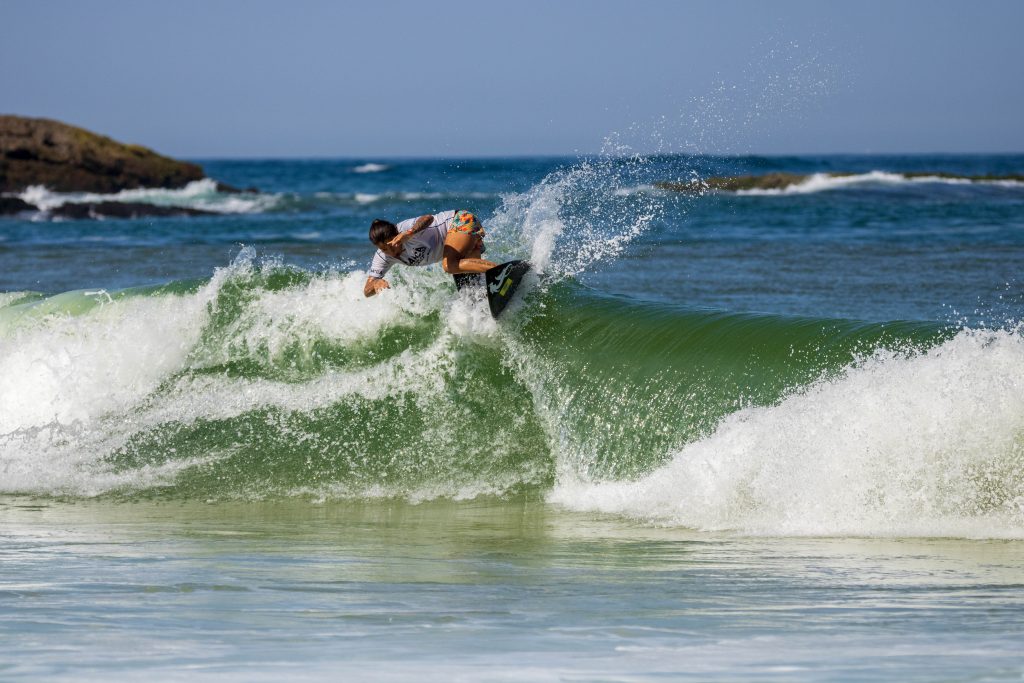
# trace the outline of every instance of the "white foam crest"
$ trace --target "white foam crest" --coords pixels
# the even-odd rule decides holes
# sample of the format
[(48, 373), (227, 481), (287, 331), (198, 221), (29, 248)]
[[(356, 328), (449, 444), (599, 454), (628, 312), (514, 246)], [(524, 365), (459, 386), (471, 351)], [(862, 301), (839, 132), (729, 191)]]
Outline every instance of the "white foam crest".
[(1024, 340), (1019, 333), (964, 331), (935, 349), (910, 357), (880, 351), (834, 379), (824, 380), (771, 406), (744, 409), (725, 419), (711, 436), (680, 448), (668, 464), (635, 481), (597, 483), (583, 480), (581, 475), (563, 476), (549, 500), (573, 509), (617, 514), (650, 522), (708, 530), (731, 530), (749, 534), (843, 536), (943, 536), (1024, 539)]
[(90, 293), (99, 305), (84, 316), (50, 315), (27, 321), (25, 315), (0, 340), (0, 434), (52, 423), (66, 425), (88, 421), (116, 407), (128, 404), (152, 391), (164, 377), (180, 367), (197, 339), (206, 313), (206, 305), (216, 290), (219, 282), (213, 281), (196, 295), (111, 300), (102, 292)]
[(229, 268), (218, 269), (208, 284), (194, 294), (114, 299), (106, 291), (74, 292), (41, 300), (28, 309), (4, 320), (0, 330), (0, 468), (0, 492), (92, 495), (131, 483), (146, 486), (171, 480), (176, 472), (197, 463), (182, 462), (143, 467), (133, 474), (118, 473), (102, 460), (136, 431), (137, 410), (163, 382), (185, 367), (207, 321), (210, 307), (225, 280), (251, 269), (255, 252), (247, 247)]
[(95, 193), (62, 193), (52, 191), (43, 186), (30, 186), (18, 196), (23, 200), (38, 207), (46, 212), (68, 203), (123, 202), (146, 203), (161, 206), (178, 206), (222, 213), (252, 213), (264, 211), (275, 206), (281, 195), (249, 193), (224, 193), (217, 191), (217, 182), (209, 178), (190, 182), (180, 189), (154, 188), (131, 189), (109, 194)]
[(827, 173), (812, 174), (802, 181), (782, 188), (755, 188), (735, 191), (735, 195), (748, 196), (768, 196), (809, 194), (868, 185), (940, 184), (963, 186), (976, 185), (992, 185), (1004, 187), (1024, 187), (1024, 183), (1013, 180), (975, 180), (968, 178), (953, 178), (941, 176), (907, 176), (903, 174), (877, 170), (866, 173), (840, 176), (834, 176)]
[(414, 201), (428, 199), (440, 199), (446, 196), (451, 196), (436, 192), (399, 192), (392, 196), (404, 201)]
[[(333, 405), (353, 397), (376, 401), (413, 392), (431, 411), (436, 407), (428, 404), (441, 387), (438, 376), (454, 367), (457, 353), (451, 349), (453, 338), (470, 339), (476, 342), (495, 343), (497, 327), (482, 298), (474, 299), (470, 293), (463, 292), (453, 300), (448, 293), (441, 301), (439, 289), (429, 280), (387, 290), (369, 299), (363, 298), (367, 305), (360, 314), (375, 318), (357, 331), (344, 329), (354, 309), (342, 307), (341, 313), (311, 302), (309, 320), (315, 323), (319, 335), (337, 332), (336, 340), (351, 341), (361, 336), (371, 340), (383, 325), (400, 322), (404, 314), (416, 309), (418, 317), (424, 315), (426, 306), (445, 306), (445, 325), (437, 339), (427, 347), (419, 350), (409, 349), (379, 364), (348, 370), (333, 370), (301, 383), (285, 382), (263, 378), (249, 379), (216, 375), (182, 376), (135, 419), (132, 429), (150, 428), (170, 422), (187, 424), (199, 419), (229, 419), (257, 409), (275, 408), (287, 411), (308, 412)], [(261, 328), (266, 335), (249, 337), (259, 347), (293, 342), (300, 333), (296, 328)], [(279, 300), (271, 305), (258, 307), (258, 314), (273, 319), (279, 311), (287, 309), (288, 301)], [(362, 274), (352, 274), (344, 279), (344, 287), (353, 291), (352, 284)], [(332, 301), (333, 290), (326, 290), (325, 301)], [(383, 311), (374, 317), (371, 306)]]
[(937, 183), (953, 185), (987, 185), (1011, 188), (1019, 188), (1024, 187), (1024, 182), (1012, 179), (986, 179), (966, 177), (952, 177), (936, 175), (930, 175), (928, 176), (918, 176), (904, 177), (904, 182), (919, 183)]
[(219, 364), (227, 361), (241, 349), (272, 361), (288, 350), (299, 348), (311, 349), (315, 341), (324, 340), (338, 344), (348, 344), (361, 339), (371, 340), (386, 326), (404, 324), (435, 310), (442, 305), (448, 290), (437, 286), (437, 274), (426, 272), (397, 272), (389, 278), (397, 285), (368, 299), (363, 293), (366, 275), (362, 270), (350, 273), (329, 274), (312, 278), (304, 285), (275, 291), (261, 290), (223, 333), (225, 342), (204, 350), (202, 359), (194, 358), (193, 365)]
[(351, 170), (355, 173), (363, 174), (370, 173), (378, 173), (390, 169), (389, 165), (371, 162), (357, 166)]
[(179, 470), (197, 464), (183, 461), (155, 466), (145, 466), (132, 473), (119, 472), (103, 463), (101, 459), (134, 432), (132, 410), (169, 377), (182, 368), (199, 336), (211, 301), (222, 279), (216, 276), (209, 285), (193, 295), (111, 300), (104, 291), (89, 293), (100, 303), (79, 315), (52, 314), (32, 319), (23, 314), (0, 338), (0, 468), (0, 492), (93, 495), (130, 484), (146, 486), (169, 482)]

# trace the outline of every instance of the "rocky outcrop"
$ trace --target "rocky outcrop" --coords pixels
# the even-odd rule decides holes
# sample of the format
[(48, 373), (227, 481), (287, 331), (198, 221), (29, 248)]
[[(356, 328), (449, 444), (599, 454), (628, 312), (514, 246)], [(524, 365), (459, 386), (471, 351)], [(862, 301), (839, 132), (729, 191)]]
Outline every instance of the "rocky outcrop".
[(254, 187), (239, 188), (222, 182), (216, 182), (216, 188), (217, 192), (228, 194), (257, 194), (260, 192), (258, 188)]
[[(133, 218), (151, 217), (215, 215), (215, 212), (186, 207), (157, 205), (139, 202), (99, 201), (101, 202), (70, 202), (53, 207), (44, 212), (44, 216), (50, 218), (77, 219)], [(12, 216), (26, 213), (39, 214), (40, 208), (17, 197), (0, 196), (0, 216)]]
[(57, 218), (74, 219), (133, 218), (152, 217), (214, 215), (214, 212), (205, 211), (188, 207), (165, 206), (143, 203), (105, 201), (101, 202), (75, 203), (67, 203), (53, 208), (48, 211), (49, 216)]
[(17, 197), (8, 197), (0, 196), (0, 216), (5, 215), (13, 215), (25, 212), (34, 212), (38, 210), (36, 206), (28, 203)]
[[(174, 160), (139, 145), (126, 145), (77, 127), (47, 119), (0, 115), (0, 215), (14, 215), (30, 212), (46, 217), (72, 219), (125, 218), (210, 215), (214, 212), (189, 207), (159, 205), (142, 202), (103, 201), (83, 201), (73, 198), (44, 210), (14, 195), (24, 192), (29, 186), (43, 186), (54, 192), (109, 194), (136, 188), (181, 188), (191, 182), (206, 178), (203, 169), (195, 164)], [(240, 189), (218, 182), (216, 191), (224, 193), (258, 193), (256, 188)]]
[(53, 191), (109, 193), (144, 187), (178, 188), (205, 177), (203, 169), (195, 164), (174, 160), (139, 145), (126, 145), (77, 127), (47, 119), (2, 115), (0, 119), (0, 193), (18, 193), (33, 185), (42, 185)]

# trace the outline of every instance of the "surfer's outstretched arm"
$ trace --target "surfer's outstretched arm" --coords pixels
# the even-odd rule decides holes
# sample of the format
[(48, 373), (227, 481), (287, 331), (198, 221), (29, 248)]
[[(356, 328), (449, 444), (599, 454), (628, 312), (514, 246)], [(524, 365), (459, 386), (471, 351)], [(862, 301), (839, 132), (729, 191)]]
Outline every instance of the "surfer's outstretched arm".
[(364, 296), (369, 297), (373, 296), (378, 292), (384, 289), (390, 288), (389, 282), (381, 278), (369, 277), (364, 286)]

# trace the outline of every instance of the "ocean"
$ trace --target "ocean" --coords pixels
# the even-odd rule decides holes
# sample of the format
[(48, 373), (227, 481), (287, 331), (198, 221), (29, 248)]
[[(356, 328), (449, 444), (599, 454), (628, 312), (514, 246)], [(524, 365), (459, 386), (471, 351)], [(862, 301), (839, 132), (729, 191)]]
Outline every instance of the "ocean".
[[(1024, 155), (972, 155), (736, 157), (639, 155), (568, 158), (448, 159), (198, 160), (212, 178), (259, 192), (226, 193), (208, 179), (177, 190), (135, 190), (102, 197), (31, 188), (22, 196), (44, 211), (0, 218), (0, 679), (11, 680), (709, 681), (998, 681), (1024, 678), (1024, 279), (1024, 181)], [(369, 222), (467, 207), (483, 218), (491, 260), (529, 259), (536, 268), (499, 322), (437, 267), (394, 269), (388, 292), (364, 299)], [(53, 220), (46, 208), (100, 199), (204, 209), (208, 216), (94, 220)], [(803, 175), (786, 188), (710, 190), (707, 178), (768, 173)]]

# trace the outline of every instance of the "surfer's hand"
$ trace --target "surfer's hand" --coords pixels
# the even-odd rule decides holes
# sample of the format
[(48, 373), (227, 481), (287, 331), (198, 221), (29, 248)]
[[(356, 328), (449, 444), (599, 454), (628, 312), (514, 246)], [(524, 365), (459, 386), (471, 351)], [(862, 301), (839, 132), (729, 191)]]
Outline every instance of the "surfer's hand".
[(375, 295), (379, 292), (390, 287), (389, 283), (383, 279), (370, 276), (365, 283), (363, 291), (365, 297), (370, 297)]
[(399, 232), (396, 236), (389, 240), (388, 245), (394, 248), (399, 248), (406, 241), (411, 237), (411, 233), (405, 232)]

